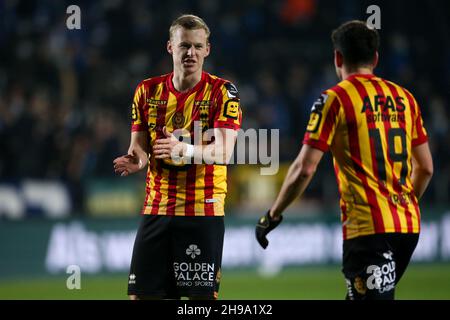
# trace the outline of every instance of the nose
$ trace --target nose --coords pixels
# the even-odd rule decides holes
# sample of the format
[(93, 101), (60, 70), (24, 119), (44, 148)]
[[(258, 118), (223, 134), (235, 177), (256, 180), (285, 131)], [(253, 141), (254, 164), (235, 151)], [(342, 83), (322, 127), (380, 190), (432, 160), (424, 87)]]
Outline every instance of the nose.
[(187, 52), (187, 55), (190, 56), (194, 55), (193, 54), (193, 51), (194, 49), (192, 45), (191, 48), (190, 46)]

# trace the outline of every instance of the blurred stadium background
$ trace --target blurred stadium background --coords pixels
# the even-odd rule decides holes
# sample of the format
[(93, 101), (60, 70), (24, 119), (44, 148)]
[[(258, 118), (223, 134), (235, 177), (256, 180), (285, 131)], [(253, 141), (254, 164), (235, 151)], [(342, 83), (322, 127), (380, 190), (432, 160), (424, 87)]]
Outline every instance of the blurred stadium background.
[[(135, 87), (141, 79), (171, 71), (171, 60), (165, 49), (170, 22), (182, 12), (201, 15), (212, 30), (212, 52), (204, 68), (209, 72), (232, 80), (240, 90), (244, 115), (243, 128), (280, 128), (280, 172), (274, 176), (259, 176), (259, 165), (234, 165), (230, 167), (221, 298), (227, 299), (343, 299), (346, 286), (340, 272), (341, 240), (337, 192), (329, 154), (324, 160), (305, 196), (289, 209), (285, 223), (270, 236), (271, 245), (264, 253), (253, 238), (253, 225), (274, 199), (288, 166), (298, 152), (311, 106), (321, 91), (337, 82), (332, 61), (331, 30), (348, 19), (367, 19), (366, 8), (374, 3), (381, 7), (381, 44), (378, 74), (410, 89), (420, 103), (435, 162), (435, 176), (422, 201), (423, 231), (413, 262), (398, 289), (399, 299), (450, 299), (450, 135), (449, 131), (450, 65), (450, 7), (447, 1), (370, 1), (343, 0), (328, 2), (319, 0), (135, 1), (28, 1), (2, 0), (0, 7), (0, 299), (126, 299), (126, 283), (131, 250), (144, 193), (144, 175), (123, 179), (113, 176), (112, 160), (128, 148), (130, 104)], [(80, 265), (82, 290), (67, 290), (66, 285), (66, 267), (72, 264)], [(71, 3), (81, 7), (81, 30), (68, 30), (66, 9)]]

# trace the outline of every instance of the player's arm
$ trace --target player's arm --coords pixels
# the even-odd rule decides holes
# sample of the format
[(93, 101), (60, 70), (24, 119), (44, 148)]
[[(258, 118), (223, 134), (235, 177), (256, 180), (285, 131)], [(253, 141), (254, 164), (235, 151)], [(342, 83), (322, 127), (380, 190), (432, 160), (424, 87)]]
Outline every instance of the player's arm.
[(260, 245), (265, 249), (268, 245), (267, 234), (279, 225), (282, 220), (282, 213), (297, 197), (301, 196), (309, 184), (323, 155), (324, 152), (309, 145), (304, 144), (296, 159), (291, 165), (289, 169), (280, 191), (271, 209), (263, 216), (259, 220), (256, 226), (255, 232), (256, 238)]
[[(222, 128), (214, 128), (214, 141), (207, 145), (193, 145), (193, 153), (192, 157), (195, 159), (203, 159), (203, 162), (209, 164), (220, 164), (227, 165), (230, 161), (234, 148), (237, 136), (237, 131), (232, 129)], [(187, 145), (184, 150), (186, 156)]]
[(283, 212), (297, 197), (301, 196), (306, 188), (309, 184), (324, 153), (324, 152), (305, 144), (302, 148), (294, 162), (291, 165), (289, 169), (280, 191), (272, 207), (269, 212), (271, 219), (278, 220)]
[(131, 134), (131, 139), (130, 144), (127, 155), (120, 156), (113, 161), (114, 167), (115, 172), (123, 176), (127, 176), (136, 172), (146, 167), (148, 160), (148, 155), (146, 151), (148, 148), (148, 133), (145, 131), (133, 131)]
[(309, 184), (323, 155), (329, 148), (332, 142), (339, 121), (340, 107), (340, 103), (333, 92), (323, 92), (313, 105), (303, 142), (303, 146), (297, 157), (291, 165), (276, 200), (270, 210), (258, 220), (255, 231), (256, 238), (259, 244), (265, 249), (268, 245), (267, 234), (281, 223), (283, 217), (282, 213), (297, 197), (301, 196), (306, 188)]
[(207, 145), (194, 145), (181, 142), (177, 139), (164, 127), (163, 131), (165, 138), (156, 140), (152, 150), (156, 159), (170, 159), (175, 160), (179, 157), (184, 158), (194, 159), (194, 163), (221, 164), (228, 164), (232, 155), (237, 136), (237, 132), (233, 129), (221, 128), (214, 128), (214, 141)]
[(143, 110), (143, 106), (145, 105), (145, 89), (144, 82), (141, 82), (136, 88), (131, 109), (131, 136), (129, 149), (127, 154), (116, 158), (113, 162), (115, 172), (123, 176), (127, 176), (145, 168), (148, 162), (148, 154), (147, 154), (149, 142), (148, 128), (146, 122)]
[(429, 144), (427, 142), (416, 146), (412, 148), (412, 182), (414, 189), (415, 194), (418, 199), (420, 199), (425, 191), (430, 181), (433, 174), (433, 165), (432, 156), (429, 148)]

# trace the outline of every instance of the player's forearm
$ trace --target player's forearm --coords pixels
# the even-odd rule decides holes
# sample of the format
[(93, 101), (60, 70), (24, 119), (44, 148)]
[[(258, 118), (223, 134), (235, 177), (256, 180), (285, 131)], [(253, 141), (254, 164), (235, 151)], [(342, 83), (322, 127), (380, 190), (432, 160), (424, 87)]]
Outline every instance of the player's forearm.
[(308, 168), (299, 164), (294, 163), (288, 170), (287, 177), (284, 182), (277, 198), (271, 209), (272, 216), (276, 218), (280, 216), (285, 209), (297, 198), (302, 195), (306, 188), (309, 184), (315, 172), (315, 168)]
[(411, 177), (414, 190), (414, 192), (417, 198), (420, 199), (424, 193), (431, 179), (433, 174), (432, 170), (428, 170), (420, 168), (415, 168), (413, 169), (412, 178)]
[(131, 138), (131, 140), (130, 145), (128, 150), (128, 154), (133, 155), (134, 155), (138, 158), (139, 164), (140, 169), (144, 168), (147, 164), (148, 160), (148, 152), (147, 154), (148, 146), (148, 136), (146, 132), (133, 132)]
[(221, 164), (225, 165), (229, 163), (231, 156), (232, 152), (229, 152), (225, 146), (221, 144), (212, 143), (208, 145), (193, 145), (193, 154), (192, 156), (195, 160), (194, 164), (199, 162), (209, 164)]

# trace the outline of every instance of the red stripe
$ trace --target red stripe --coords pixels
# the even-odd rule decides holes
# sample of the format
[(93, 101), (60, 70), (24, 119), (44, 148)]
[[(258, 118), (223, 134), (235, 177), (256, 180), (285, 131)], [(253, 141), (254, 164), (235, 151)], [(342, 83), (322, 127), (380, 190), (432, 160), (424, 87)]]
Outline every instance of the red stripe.
[(413, 193), (410, 197), (410, 199), (412, 199), (415, 210), (417, 215), (418, 221), (418, 230), (420, 233), (421, 227), (421, 218), (419, 206), (416, 198)]
[(176, 215), (175, 214), (176, 201), (177, 191), (177, 171), (175, 170), (171, 170), (169, 171), (168, 184), (168, 198), (166, 214), (170, 216)]
[(373, 222), (376, 233), (384, 233), (385, 229), (383, 224), (382, 215), (377, 200), (375, 192), (370, 187), (367, 182), (367, 178), (364, 171), (362, 163), (359, 143), (358, 138), (358, 129), (354, 107), (348, 93), (341, 86), (335, 86), (333, 89), (340, 99), (343, 105), (347, 124), (351, 157), (355, 172), (360, 180), (364, 189), (370, 208)]
[[(158, 214), (160, 201), (161, 201), (162, 195), (160, 191), (161, 185), (162, 175), (163, 169), (161, 168), (161, 164), (160, 160), (156, 160), (153, 158), (152, 160), (154, 161), (157, 169), (157, 174), (154, 181), (155, 181), (154, 186), (155, 196), (152, 203), (152, 209), (151, 214)], [(163, 137), (162, 129), (165, 124), (165, 119), (167, 108), (167, 104), (158, 106), (157, 110), (156, 129), (156, 139), (164, 138)], [(167, 81), (163, 78), (160, 80), (166, 82), (162, 89), (160, 100), (168, 101), (169, 91), (167, 85)]]
[(162, 196), (161, 192), (160, 191), (162, 175), (162, 170), (163, 170), (159, 164), (157, 166), (157, 174), (155, 178), (155, 184), (154, 186), (155, 196), (152, 203), (152, 207), (151, 214), (157, 215), (159, 210), (159, 206)]
[(320, 140), (328, 144), (327, 142), (329, 138), (329, 136), (336, 122), (336, 117), (339, 111), (340, 104), (338, 99), (334, 98), (334, 99), (327, 113), (323, 127), (319, 139)]
[(320, 150), (324, 152), (326, 152), (330, 149), (329, 148), (328, 144), (322, 141), (318, 140), (311, 139), (309, 138), (310, 134), (307, 132), (305, 135), (305, 139), (303, 140), (303, 144), (306, 144), (312, 147)]
[[(413, 229), (412, 223), (412, 219), (411, 217), (412, 215), (408, 208), (408, 204), (401, 201), (400, 203), (403, 208), (405, 208), (405, 214), (407, 222), (408, 233), (412, 233)], [(393, 96), (395, 101), (399, 95), (395, 86), (388, 82), (389, 81), (384, 81)], [(401, 194), (403, 190), (402, 186), (400, 185), (399, 180), (398, 178), (394, 176), (393, 178), (394, 185), (394, 189), (397, 193)], [(405, 123), (404, 121), (398, 121), (400, 127), (406, 132)], [(410, 171), (408, 170), (407, 174), (410, 174)], [(396, 173), (394, 172), (393, 172), (393, 176)], [(411, 105), (410, 103), (410, 107), (411, 109)], [(412, 116), (412, 111), (411, 114)]]
[[(401, 232), (401, 224), (396, 205), (392, 204), (389, 192), (385, 184), (380, 181), (378, 175), (378, 171), (376, 157), (374, 150), (375, 150), (373, 139), (370, 139), (371, 145), (373, 168), (375, 175), (378, 180), (379, 189), (382, 194), (387, 200), (394, 224), (395, 232)], [(365, 80), (370, 82), (374, 87), (378, 95), (385, 97), (385, 95), (377, 81), (373, 80)], [(359, 89), (360, 95), (363, 94), (362, 98), (368, 95), (367, 91), (362, 83), (355, 79), (355, 86), (357, 82)], [(393, 163), (389, 156), (383, 157), (388, 161), (389, 165), (388, 169), (389, 169), (393, 176), (393, 181), (398, 180), (394, 175), (393, 167)], [(388, 136), (388, 132), (391, 126), (389, 121), (385, 121), (387, 122), (383, 122), (385, 134), (385, 138)], [(374, 122), (368, 123), (368, 127), (373, 129), (377, 127)], [(382, 115), (389, 115), (389, 110), (384, 110), (386, 111), (381, 110)], [(366, 114), (370, 113), (366, 109)], [(386, 173), (388, 172), (385, 167)]]
[(188, 216), (194, 216), (195, 214), (195, 193), (196, 179), (196, 175), (197, 165), (193, 165), (188, 169), (186, 177), (186, 193), (185, 200), (186, 198), (185, 211), (185, 215)]
[(205, 210), (205, 215), (208, 216), (214, 216), (214, 203), (207, 203), (206, 200), (211, 199), (213, 199), (213, 193), (214, 185), (213, 181), (214, 169), (214, 165), (205, 165), (205, 173), (204, 182), (205, 184), (204, 195), (205, 202), (204, 206)]

